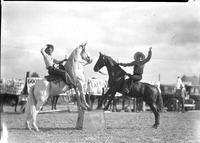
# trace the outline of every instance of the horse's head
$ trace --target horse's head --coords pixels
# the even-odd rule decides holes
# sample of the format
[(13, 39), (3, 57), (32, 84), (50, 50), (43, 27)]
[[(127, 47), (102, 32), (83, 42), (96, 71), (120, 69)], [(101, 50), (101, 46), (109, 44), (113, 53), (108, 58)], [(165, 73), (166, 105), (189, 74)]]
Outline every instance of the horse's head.
[(96, 63), (94, 67), (94, 71), (97, 72), (103, 67), (105, 66), (105, 55), (103, 55), (100, 51), (99, 54), (99, 58)]
[(126, 73), (117, 63), (117, 62), (110, 57), (105, 55), (101, 53), (99, 53), (99, 58), (96, 63), (93, 69), (95, 72), (99, 72), (101, 73), (100, 69), (105, 66), (107, 69), (110, 76), (122, 76), (126, 74)]
[(77, 47), (72, 53), (68, 59), (74, 61), (81, 62), (81, 60), (84, 60), (86, 63), (87, 64), (93, 63), (91, 62), (93, 61), (88, 52), (86, 52), (86, 43), (84, 44), (82, 44)]
[(90, 57), (89, 53), (86, 52), (86, 45), (87, 43), (83, 44), (80, 45), (81, 53), (80, 51), (81, 58), (87, 62), (87, 64), (88, 64), (92, 63), (93, 59)]

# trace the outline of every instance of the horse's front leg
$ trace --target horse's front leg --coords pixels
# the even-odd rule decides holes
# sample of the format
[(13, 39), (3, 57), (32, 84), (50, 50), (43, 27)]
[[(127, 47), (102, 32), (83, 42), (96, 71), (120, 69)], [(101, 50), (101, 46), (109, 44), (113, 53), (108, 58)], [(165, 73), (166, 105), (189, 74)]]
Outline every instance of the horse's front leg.
[(83, 104), (82, 104), (79, 90), (76, 88), (75, 87), (76, 96), (78, 109), (79, 110), (83, 109), (86, 110), (88, 108)]
[[(108, 110), (109, 107), (112, 101), (114, 102), (116, 101), (114, 101), (115, 99), (114, 100), (116, 92), (112, 92), (111, 95), (111, 97), (110, 97), (108, 102), (104, 109), (104, 110)], [(113, 103), (113, 107), (114, 109), (114, 104), (116, 103)]]
[(17, 112), (17, 107), (19, 100), (19, 98), (17, 96), (15, 103), (15, 112)]
[(155, 125), (154, 123), (153, 128), (156, 128), (157, 129), (160, 123), (160, 115), (155, 104), (154, 103), (150, 103), (149, 105), (154, 114), (155, 118)]
[(113, 90), (109, 89), (106, 93), (102, 95), (102, 96), (99, 100), (97, 109), (101, 109), (102, 107), (103, 101), (107, 98), (110, 93), (111, 95), (111, 91)]
[(80, 95), (82, 102), (85, 106), (87, 109), (91, 109), (87, 102), (86, 101), (85, 93), (84, 90), (83, 83), (79, 83), (78, 85), (78, 89), (80, 93)]

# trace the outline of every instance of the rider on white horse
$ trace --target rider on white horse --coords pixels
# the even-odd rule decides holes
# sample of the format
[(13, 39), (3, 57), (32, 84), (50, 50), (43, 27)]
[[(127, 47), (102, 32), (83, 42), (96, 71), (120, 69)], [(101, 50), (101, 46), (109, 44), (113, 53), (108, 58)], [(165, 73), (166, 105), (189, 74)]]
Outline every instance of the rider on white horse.
[(70, 85), (72, 82), (70, 77), (66, 71), (61, 69), (57, 68), (54, 67), (54, 64), (62, 64), (63, 62), (68, 60), (69, 59), (58, 60), (54, 58), (53, 58), (52, 54), (54, 50), (54, 46), (50, 44), (47, 44), (46, 47), (42, 48), (41, 51), (41, 52), (43, 56), (46, 67), (46, 68), (48, 71), (49, 75), (56, 75), (62, 77), (63, 81), (67, 84)]

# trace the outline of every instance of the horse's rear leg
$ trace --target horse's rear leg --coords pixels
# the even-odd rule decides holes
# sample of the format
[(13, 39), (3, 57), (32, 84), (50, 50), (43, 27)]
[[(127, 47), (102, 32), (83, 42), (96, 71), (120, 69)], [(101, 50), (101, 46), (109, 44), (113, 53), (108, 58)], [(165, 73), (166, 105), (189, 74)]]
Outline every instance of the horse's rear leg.
[(105, 103), (106, 101), (106, 100), (109, 94), (111, 94), (111, 91), (113, 90), (109, 89), (105, 94), (103, 94), (99, 100), (98, 104), (97, 109), (101, 109), (104, 101)]
[[(27, 116), (26, 119), (26, 125), (25, 125), (27, 129), (32, 130), (31, 128), (32, 128), (31, 124), (32, 120), (32, 115), (30, 112), (25, 114), (27, 115), (25, 116)], [(26, 112), (28, 111), (26, 108)]]
[(39, 131), (38, 127), (36, 123), (37, 113), (38, 115), (39, 111), (35, 110), (33, 114), (33, 120), (32, 124), (34, 128), (37, 132)]
[(57, 94), (56, 99), (54, 106), (55, 111), (56, 109), (56, 107), (58, 99), (60, 96), (58, 95)]
[(17, 108), (18, 102), (19, 101), (18, 96), (15, 102), (15, 112), (17, 112)]
[(157, 106), (153, 103), (148, 105), (150, 106), (150, 107), (154, 114), (155, 118), (155, 124), (153, 126), (154, 128), (158, 128), (158, 127), (160, 123), (160, 115), (158, 111)]
[(55, 99), (53, 95), (51, 98), (52, 103), (51, 101), (52, 104), (51, 109), (54, 110), (54, 101)]
[(42, 107), (44, 103), (43, 101), (38, 101), (35, 107), (34, 109), (33, 107), (33, 117), (32, 124), (34, 128), (38, 133), (39, 130), (37, 124), (36, 125), (37, 119), (36, 121), (37, 117), (37, 116)]

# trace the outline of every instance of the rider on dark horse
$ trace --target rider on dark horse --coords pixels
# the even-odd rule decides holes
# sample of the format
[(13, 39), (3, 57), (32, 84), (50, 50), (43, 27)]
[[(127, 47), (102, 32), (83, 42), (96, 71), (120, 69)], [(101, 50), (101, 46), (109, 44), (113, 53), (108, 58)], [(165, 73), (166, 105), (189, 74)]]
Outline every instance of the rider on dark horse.
[(126, 80), (124, 83), (123, 89), (123, 93), (128, 94), (129, 94), (129, 86), (132, 81), (135, 82), (137, 82), (141, 80), (142, 78), (143, 71), (145, 63), (146, 63), (151, 59), (152, 53), (151, 49), (152, 49), (150, 46), (147, 58), (145, 58), (145, 55), (141, 52), (136, 52), (134, 56), (134, 60), (135, 59), (133, 62), (129, 63), (117, 63), (120, 65), (125, 67), (128, 66), (134, 66), (134, 68), (133, 75), (130, 75), (128, 74), (130, 78), (131, 79)]
[(46, 67), (46, 68), (48, 71), (49, 75), (51, 75), (60, 76), (63, 80), (65, 83), (66, 84), (70, 85), (71, 83), (70, 84), (71, 79), (66, 71), (62, 69), (56, 68), (55, 69), (54, 64), (62, 64), (63, 62), (68, 60), (69, 59), (58, 60), (54, 58), (53, 58), (52, 54), (54, 50), (54, 46), (50, 44), (47, 44), (46, 47), (42, 48), (41, 51), (41, 52), (43, 56)]

